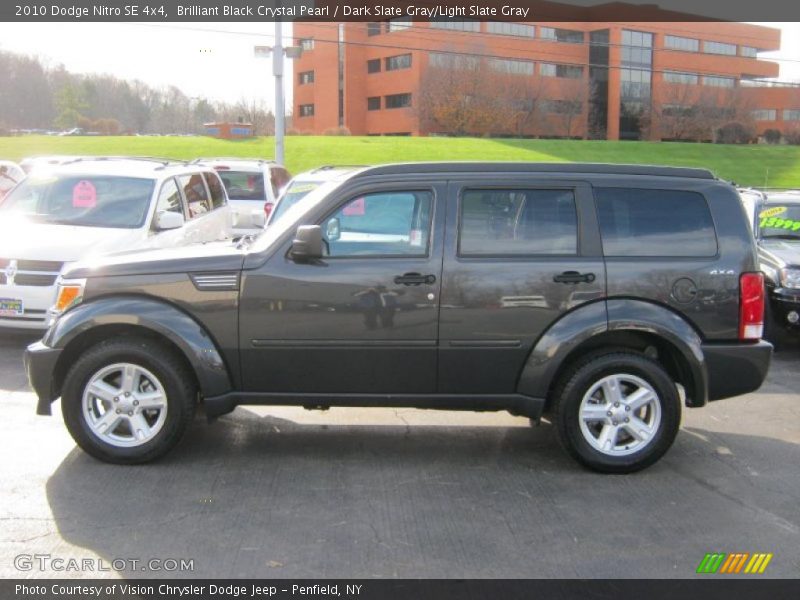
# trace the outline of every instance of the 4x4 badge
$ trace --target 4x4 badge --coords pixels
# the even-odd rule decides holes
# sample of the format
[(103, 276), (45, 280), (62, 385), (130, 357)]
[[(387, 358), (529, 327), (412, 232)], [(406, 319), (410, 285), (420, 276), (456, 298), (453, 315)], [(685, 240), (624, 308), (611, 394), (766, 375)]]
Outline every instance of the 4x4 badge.
[(18, 269), (18, 264), (17, 260), (12, 259), (6, 267), (4, 272), (6, 279), (6, 284), (11, 285), (15, 285), (15, 277), (17, 273)]

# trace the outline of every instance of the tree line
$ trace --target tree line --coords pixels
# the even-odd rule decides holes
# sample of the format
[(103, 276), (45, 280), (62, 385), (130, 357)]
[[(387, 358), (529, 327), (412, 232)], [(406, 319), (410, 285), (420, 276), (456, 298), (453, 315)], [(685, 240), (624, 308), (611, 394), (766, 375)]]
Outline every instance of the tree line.
[(256, 135), (272, 135), (274, 131), (274, 115), (256, 100), (243, 98), (235, 103), (218, 102), (188, 96), (174, 85), (157, 88), (137, 80), (127, 81), (108, 74), (77, 74), (67, 71), (63, 65), (49, 66), (37, 57), (0, 50), (0, 134), (20, 130), (66, 130), (77, 127), (103, 134), (197, 134), (203, 132), (203, 123), (216, 121), (247, 122), (253, 124)]

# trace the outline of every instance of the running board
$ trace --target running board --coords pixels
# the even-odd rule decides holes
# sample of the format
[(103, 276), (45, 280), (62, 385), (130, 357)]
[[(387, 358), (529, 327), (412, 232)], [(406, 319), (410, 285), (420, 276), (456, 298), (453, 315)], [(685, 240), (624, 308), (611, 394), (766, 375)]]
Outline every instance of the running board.
[(239, 405), (300, 406), (310, 409), (326, 409), (332, 407), (379, 407), (477, 411), (507, 411), (513, 415), (537, 419), (541, 416), (546, 400), (518, 394), (484, 395), (460, 394), (372, 394), (278, 393), (232, 392), (227, 394), (204, 399), (205, 411), (209, 421), (232, 411)]

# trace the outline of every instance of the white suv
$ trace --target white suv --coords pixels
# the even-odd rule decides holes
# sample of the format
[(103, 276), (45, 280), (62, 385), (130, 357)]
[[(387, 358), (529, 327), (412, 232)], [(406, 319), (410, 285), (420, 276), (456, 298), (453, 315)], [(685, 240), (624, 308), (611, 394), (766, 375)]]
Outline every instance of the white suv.
[(44, 329), (47, 325), (47, 311), (54, 304), (57, 279), (67, 263), (97, 255), (136, 249), (168, 247), (226, 239), (232, 237), (232, 219), (223, 185), (215, 171), (205, 167), (162, 160), (108, 157), (104, 158), (80, 158), (49, 168), (37, 169), (11, 191), (0, 205), (0, 327), (31, 329)]
[(272, 161), (257, 159), (229, 158), (198, 158), (192, 164), (209, 166), (218, 172), (226, 189), (234, 220), (234, 235), (238, 236), (257, 233), (263, 229), (266, 219), (269, 215), (281, 191), (291, 178), (289, 172), (282, 166)]

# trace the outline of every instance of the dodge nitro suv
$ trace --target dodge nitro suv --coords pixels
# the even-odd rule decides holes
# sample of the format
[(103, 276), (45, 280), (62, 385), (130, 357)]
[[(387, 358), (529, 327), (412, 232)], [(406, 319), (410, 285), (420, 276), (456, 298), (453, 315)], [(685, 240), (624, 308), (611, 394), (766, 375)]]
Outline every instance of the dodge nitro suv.
[(701, 169), (585, 164), (441, 163), (388, 165), (354, 170), (335, 185), (312, 191), (257, 237), (234, 244), (173, 248), (116, 255), (70, 267), (60, 282), (54, 321), (42, 341), (28, 347), (25, 360), (28, 377), (39, 398), (38, 414), (50, 414), (52, 401), (60, 397), (65, 424), (80, 447), (97, 458), (114, 463), (140, 463), (160, 457), (177, 444), (201, 402), (210, 421), (240, 405), (294, 405), (308, 408), (388, 406), (454, 410), (505, 411), (535, 420), (548, 416), (568, 453), (584, 465), (602, 472), (631, 472), (655, 463), (677, 436), (682, 409), (757, 390), (767, 373), (773, 347), (763, 340), (764, 284), (751, 231), (735, 188)]

